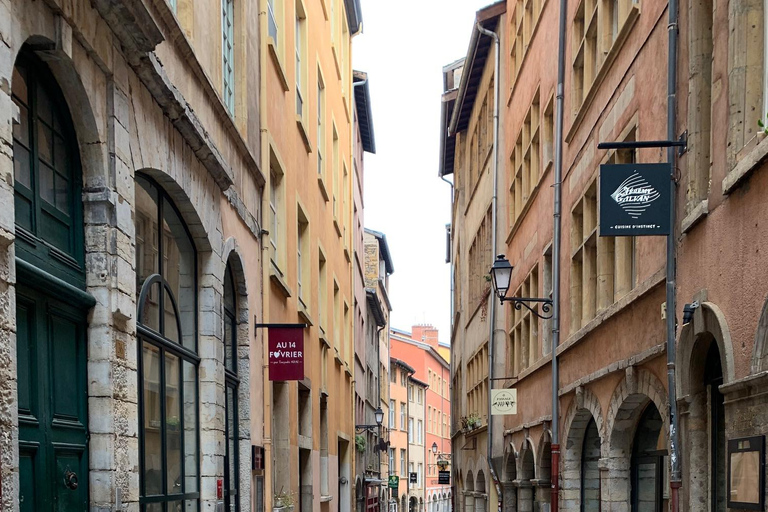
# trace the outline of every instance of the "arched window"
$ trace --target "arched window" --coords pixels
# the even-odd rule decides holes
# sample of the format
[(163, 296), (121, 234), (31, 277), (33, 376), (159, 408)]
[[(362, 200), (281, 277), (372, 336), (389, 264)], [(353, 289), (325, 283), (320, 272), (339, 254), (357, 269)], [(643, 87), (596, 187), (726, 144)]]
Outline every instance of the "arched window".
[(237, 373), (237, 335), (238, 329), (237, 300), (234, 279), (231, 269), (231, 265), (227, 264), (224, 279), (224, 358), (226, 388), (226, 434), (227, 440), (225, 454), (225, 476), (224, 480), (225, 492), (225, 510), (229, 512), (236, 512), (240, 511), (239, 502), (239, 481), (238, 477), (239, 467), (238, 425), (239, 421), (238, 406), (238, 391), (239, 381)]
[(651, 401), (643, 412), (637, 426), (632, 445), (631, 474), (632, 480), (631, 484), (632, 512), (654, 511), (662, 509), (663, 491), (663, 469), (665, 450), (659, 450), (658, 446), (663, 424), (659, 411)]
[(84, 255), (80, 160), (75, 133), (66, 102), (49, 68), (25, 47), (20, 52), (13, 70), (12, 87), (12, 98), (19, 111), (19, 123), (13, 123), (14, 199), (17, 249), (17, 256), (74, 284), (84, 287)]
[(140, 500), (141, 510), (147, 512), (170, 512), (179, 509), (196, 511), (199, 497), (199, 451), (198, 386), (197, 371), (200, 359), (197, 353), (197, 269), (196, 255), (190, 235), (178, 212), (166, 195), (153, 181), (137, 174), (135, 199), (136, 259), (137, 288), (139, 292), (137, 327), (139, 342)]
[(580, 512), (598, 512), (600, 509), (600, 480), (599, 465), (601, 441), (594, 418), (590, 414), (588, 424), (585, 430), (581, 454), (580, 477), (580, 487), (581, 491)]

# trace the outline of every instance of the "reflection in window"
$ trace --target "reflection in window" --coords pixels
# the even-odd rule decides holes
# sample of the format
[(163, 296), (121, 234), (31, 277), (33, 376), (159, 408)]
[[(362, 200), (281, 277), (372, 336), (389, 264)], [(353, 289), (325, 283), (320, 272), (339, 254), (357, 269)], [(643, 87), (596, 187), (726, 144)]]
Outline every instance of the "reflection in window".
[(239, 462), (238, 431), (239, 416), (238, 411), (238, 390), (239, 380), (237, 376), (237, 331), (238, 327), (236, 298), (234, 280), (229, 263), (225, 269), (224, 290), (224, 358), (226, 389), (226, 425), (225, 478), (224, 484), (225, 488), (225, 511), (230, 512), (236, 512), (240, 511), (239, 502), (239, 483), (238, 474)]
[(141, 420), (140, 440), (141, 488), (140, 503), (143, 511), (197, 510), (199, 494), (198, 475), (198, 413), (197, 368), (199, 361), (196, 351), (196, 256), (190, 237), (176, 210), (161, 190), (147, 178), (136, 176), (136, 266), (138, 298), (138, 331), (141, 348), (139, 363), (141, 392), (140, 410)]

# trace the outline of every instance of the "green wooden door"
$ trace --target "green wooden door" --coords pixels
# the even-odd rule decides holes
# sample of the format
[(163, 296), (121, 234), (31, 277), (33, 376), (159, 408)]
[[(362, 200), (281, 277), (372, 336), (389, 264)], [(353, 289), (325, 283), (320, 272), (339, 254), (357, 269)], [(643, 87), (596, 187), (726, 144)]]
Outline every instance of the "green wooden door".
[(66, 297), (53, 298), (36, 291), (19, 286), (17, 290), (17, 335), (19, 434), (20, 508), (22, 512), (57, 512), (84, 511), (88, 510), (88, 462), (86, 340), (86, 319), (84, 311), (69, 306)]

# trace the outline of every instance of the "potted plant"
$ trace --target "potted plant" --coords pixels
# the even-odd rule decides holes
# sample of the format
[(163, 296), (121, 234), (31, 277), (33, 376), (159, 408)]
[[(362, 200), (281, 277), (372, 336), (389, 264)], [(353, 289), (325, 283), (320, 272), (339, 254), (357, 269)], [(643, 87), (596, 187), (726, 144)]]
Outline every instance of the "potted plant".
[[(758, 127), (757, 136), (758, 142), (763, 140), (768, 134), (768, 120), (764, 121), (763, 119), (758, 119), (757, 122)], [(766, 119), (768, 119), (768, 113), (767, 115)]]
[(361, 453), (365, 452), (366, 448), (366, 438), (362, 435), (356, 435), (355, 438), (355, 443), (357, 451)]
[(467, 426), (470, 431), (475, 429), (481, 426), (481, 420), (480, 416), (476, 413), (471, 413), (466, 419)]
[(293, 512), (294, 506), (294, 497), (292, 493), (288, 491), (284, 491), (282, 486), (280, 492), (276, 493), (274, 497), (274, 501), (273, 512)]

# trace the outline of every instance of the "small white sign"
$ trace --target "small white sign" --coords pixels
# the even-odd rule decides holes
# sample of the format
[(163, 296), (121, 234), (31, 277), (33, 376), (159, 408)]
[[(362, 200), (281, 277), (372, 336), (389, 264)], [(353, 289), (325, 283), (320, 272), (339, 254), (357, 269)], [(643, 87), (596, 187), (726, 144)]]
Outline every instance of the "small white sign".
[(517, 389), (491, 389), (491, 415), (513, 415), (517, 414)]

